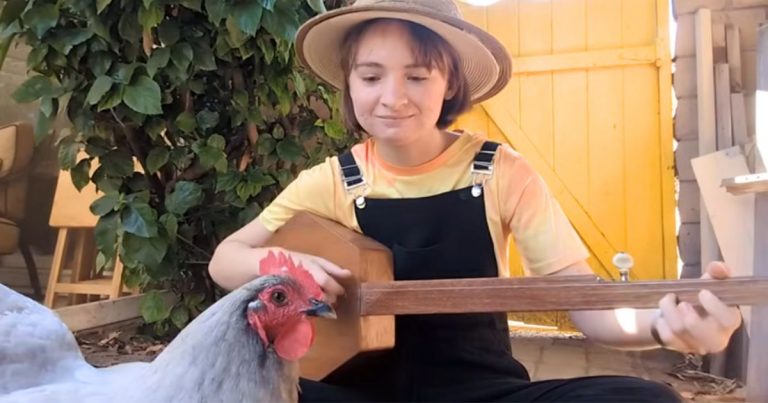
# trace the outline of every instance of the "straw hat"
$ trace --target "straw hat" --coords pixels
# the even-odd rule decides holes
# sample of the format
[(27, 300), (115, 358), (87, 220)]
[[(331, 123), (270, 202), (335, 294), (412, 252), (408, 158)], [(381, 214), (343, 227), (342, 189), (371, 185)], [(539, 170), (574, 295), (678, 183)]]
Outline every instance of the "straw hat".
[(358, 0), (355, 4), (321, 14), (307, 21), (299, 28), (296, 39), (296, 47), (299, 61), (322, 80), (339, 89), (344, 86), (345, 80), (341, 66), (341, 54), (342, 42), (347, 32), (361, 22), (378, 18), (388, 18), (409, 21), (422, 25), (438, 34), (456, 49), (461, 59), (462, 68), (468, 80), (472, 103), (484, 101), (501, 91), (509, 81), (512, 69), (511, 59), (501, 43), (485, 31), (465, 21), (452, 0)]

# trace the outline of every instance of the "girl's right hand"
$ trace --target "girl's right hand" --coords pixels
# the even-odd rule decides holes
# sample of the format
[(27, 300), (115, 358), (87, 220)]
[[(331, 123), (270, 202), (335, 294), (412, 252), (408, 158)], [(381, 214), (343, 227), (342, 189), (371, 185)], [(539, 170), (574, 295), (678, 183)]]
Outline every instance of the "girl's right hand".
[(312, 255), (292, 251), (284, 250), (297, 264), (301, 263), (304, 268), (309, 272), (323, 291), (325, 295), (325, 303), (333, 304), (337, 301), (338, 297), (344, 295), (345, 291), (343, 287), (338, 280), (348, 279), (352, 277), (352, 272), (342, 268), (323, 258)]

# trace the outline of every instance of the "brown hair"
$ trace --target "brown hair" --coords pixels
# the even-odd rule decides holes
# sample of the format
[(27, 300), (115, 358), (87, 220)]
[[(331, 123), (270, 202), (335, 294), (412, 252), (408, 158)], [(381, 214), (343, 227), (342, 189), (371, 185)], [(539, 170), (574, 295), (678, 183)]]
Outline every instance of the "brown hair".
[(397, 21), (405, 26), (412, 41), (412, 50), (417, 63), (426, 67), (431, 70), (436, 68), (448, 78), (448, 91), (453, 95), (444, 101), (441, 110), (436, 126), (442, 130), (451, 125), (459, 116), (471, 107), (471, 96), (468, 82), (461, 68), (460, 57), (454, 48), (440, 36), (431, 30), (421, 25), (408, 21), (381, 18), (365, 21), (352, 28), (345, 36), (342, 46), (342, 53), (341, 67), (344, 73), (345, 81), (342, 91), (342, 116), (347, 129), (354, 132), (363, 132), (363, 129), (355, 117), (353, 103), (349, 92), (348, 79), (354, 65), (360, 39), (368, 30), (377, 23), (388, 21)]

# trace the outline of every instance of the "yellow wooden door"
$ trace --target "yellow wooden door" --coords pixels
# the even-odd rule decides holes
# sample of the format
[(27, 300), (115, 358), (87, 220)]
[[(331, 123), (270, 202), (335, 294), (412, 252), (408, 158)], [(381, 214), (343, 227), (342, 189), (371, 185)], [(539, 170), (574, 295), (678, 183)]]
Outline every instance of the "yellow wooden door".
[[(503, 92), (474, 109), (457, 123), (459, 127), (487, 133), (490, 138), (509, 143), (526, 157), (544, 178), (592, 254), (591, 263), (597, 273), (607, 278), (618, 278), (610, 260), (617, 251), (626, 251), (635, 258), (634, 279), (677, 278), (672, 120), (672, 101), (668, 21), (669, 8), (667, 0), (502, 0), (490, 7), (460, 6), (466, 18), (496, 36), (513, 56), (513, 80)], [(512, 274), (523, 275), (519, 260), (510, 256)]]

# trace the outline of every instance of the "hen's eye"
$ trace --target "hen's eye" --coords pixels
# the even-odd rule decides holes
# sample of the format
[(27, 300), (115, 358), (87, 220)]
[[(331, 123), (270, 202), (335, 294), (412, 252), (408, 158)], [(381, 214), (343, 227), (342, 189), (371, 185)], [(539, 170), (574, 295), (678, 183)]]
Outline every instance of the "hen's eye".
[(287, 302), (287, 298), (286, 293), (280, 290), (276, 290), (271, 294), (271, 298), (272, 302), (279, 306), (285, 305)]

